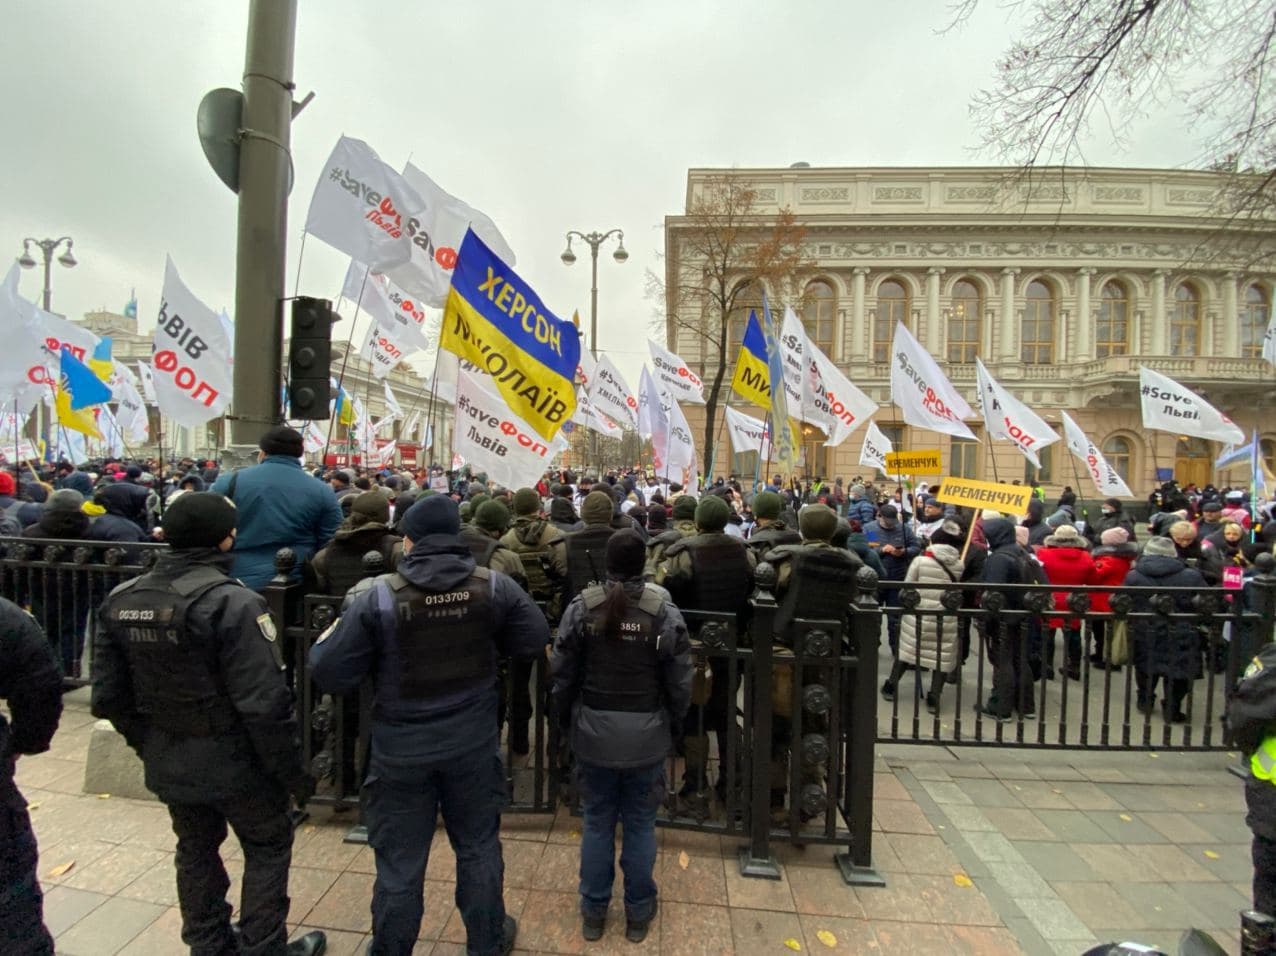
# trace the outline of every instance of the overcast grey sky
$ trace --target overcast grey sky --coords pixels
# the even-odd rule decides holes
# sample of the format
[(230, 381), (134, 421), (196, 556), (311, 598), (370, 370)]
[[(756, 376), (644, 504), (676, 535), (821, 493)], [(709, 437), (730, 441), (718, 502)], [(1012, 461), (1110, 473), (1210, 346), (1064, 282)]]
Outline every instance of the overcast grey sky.
[[(364, 139), (396, 169), (409, 157), (442, 186), (492, 216), (516, 252), (519, 271), (562, 318), (589, 311), (589, 261), (585, 252), (571, 269), (559, 262), (567, 229), (625, 229), (628, 263), (600, 259), (600, 344), (636, 382), (652, 306), (644, 297), (644, 270), (661, 270), (662, 218), (682, 207), (687, 169), (694, 166), (961, 164), (987, 162), (968, 149), (977, 140), (967, 115), (971, 96), (992, 79), (995, 59), (1013, 34), (1014, 14), (988, 0), (958, 33), (940, 34), (950, 15), (942, 0), (772, 0), (642, 0), (636, 3), (394, 0), (300, 0), (295, 75), (299, 96), (312, 89), (317, 97), (293, 125), (296, 183), (290, 205), (288, 292), (292, 288), (306, 207), (323, 162), (341, 133)], [(0, 66), (4, 89), (0, 255), (19, 254), (23, 237), (74, 236), (78, 268), (54, 267), (53, 308), (74, 317), (101, 306), (119, 312), (136, 287), (143, 328), (153, 324), (167, 251), (193, 291), (213, 308), (233, 307), (236, 200), (207, 167), (195, 133), (195, 109), (208, 88), (240, 85), (248, 0), (45, 0), (5, 4)], [(1183, 118), (1166, 109), (1136, 125), (1130, 148), (1119, 151), (1102, 135), (1086, 145), (1094, 164), (1173, 166), (1190, 161), (1195, 149)], [(347, 259), (314, 239), (305, 248), (299, 292), (332, 298), (339, 290)], [(24, 273), (22, 293), (38, 300), (40, 272)]]

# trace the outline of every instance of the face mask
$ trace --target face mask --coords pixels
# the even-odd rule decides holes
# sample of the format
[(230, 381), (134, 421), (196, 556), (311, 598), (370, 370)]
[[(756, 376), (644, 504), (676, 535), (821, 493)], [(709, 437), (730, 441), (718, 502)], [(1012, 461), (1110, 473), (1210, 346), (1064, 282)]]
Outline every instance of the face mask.
[(1106, 516), (1111, 516), (1114, 512), (1112, 509), (1104, 508), (1101, 513)]

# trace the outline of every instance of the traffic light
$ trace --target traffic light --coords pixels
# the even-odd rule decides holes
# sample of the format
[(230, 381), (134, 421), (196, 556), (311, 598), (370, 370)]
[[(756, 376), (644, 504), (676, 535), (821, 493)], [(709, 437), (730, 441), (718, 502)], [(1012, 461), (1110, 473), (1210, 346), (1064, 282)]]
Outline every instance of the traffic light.
[(330, 416), (330, 405), (331, 328), (336, 318), (329, 300), (298, 296), (292, 302), (288, 363), (289, 371), (288, 391), (289, 407), (288, 417), (295, 420), (327, 420)]

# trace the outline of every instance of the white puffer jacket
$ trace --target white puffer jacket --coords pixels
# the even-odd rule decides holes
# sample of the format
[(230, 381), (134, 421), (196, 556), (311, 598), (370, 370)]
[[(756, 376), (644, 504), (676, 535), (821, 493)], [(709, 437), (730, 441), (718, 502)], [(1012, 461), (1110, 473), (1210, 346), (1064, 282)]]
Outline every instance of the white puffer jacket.
[[(941, 635), (939, 625), (939, 619), (932, 615), (921, 617), (920, 648), (917, 615), (904, 610), (901, 622), (899, 645), (899, 661), (933, 669), (937, 666), (946, 673), (956, 669), (959, 656), (957, 616), (945, 613)], [(963, 567), (957, 547), (946, 544), (937, 544), (931, 546), (911, 563), (905, 578), (906, 582), (933, 585), (948, 585), (960, 580)], [(921, 600), (917, 610), (930, 611), (941, 609), (942, 588), (919, 588)]]

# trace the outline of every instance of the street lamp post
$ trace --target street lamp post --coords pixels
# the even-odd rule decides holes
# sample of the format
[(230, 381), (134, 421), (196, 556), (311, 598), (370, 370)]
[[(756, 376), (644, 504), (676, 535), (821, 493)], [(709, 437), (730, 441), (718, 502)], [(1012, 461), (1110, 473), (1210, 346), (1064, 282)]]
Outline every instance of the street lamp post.
[[(577, 258), (572, 249), (572, 238), (577, 238), (589, 245), (591, 253), (591, 289), (590, 334), (589, 348), (592, 353), (597, 354), (597, 304), (598, 300), (597, 271), (599, 249), (603, 243), (614, 236), (618, 241), (618, 246), (613, 255), (615, 262), (623, 264), (628, 258), (628, 253), (623, 244), (623, 230), (616, 228), (603, 233), (595, 231), (584, 233), (577, 230), (571, 230), (566, 233), (567, 246), (560, 257), (562, 262), (569, 266), (575, 263)], [(597, 433), (590, 431), (591, 456), (598, 465)]]
[(30, 252), (31, 244), (37, 246), (42, 252), (44, 276), (43, 297), (43, 309), (47, 312), (51, 312), (51, 267), (53, 254), (64, 242), (67, 248), (56, 260), (66, 268), (74, 267), (78, 263), (72, 252), (73, 240), (70, 236), (64, 236), (57, 239), (44, 239), (24, 238), (23, 243), (23, 253), (17, 260), (19, 265), (25, 269), (36, 268), (37, 262)]

